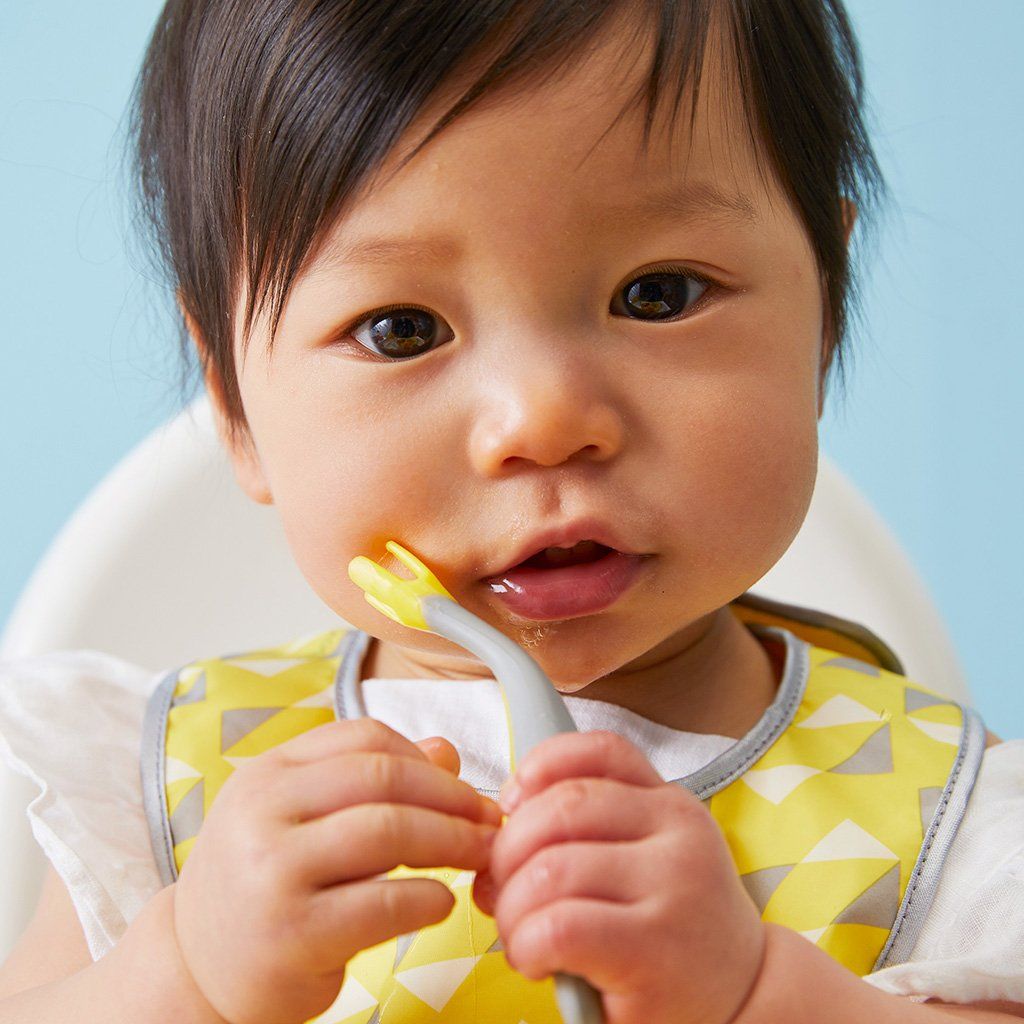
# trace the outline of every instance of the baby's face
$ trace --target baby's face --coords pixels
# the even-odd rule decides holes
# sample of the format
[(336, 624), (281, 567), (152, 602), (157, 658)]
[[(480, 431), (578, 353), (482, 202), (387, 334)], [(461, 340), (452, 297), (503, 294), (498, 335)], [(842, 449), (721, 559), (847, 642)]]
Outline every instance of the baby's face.
[[(612, 41), (556, 84), (511, 99), (490, 99), (444, 131), (390, 182), (366, 195), (335, 227), (330, 243), (290, 296), (271, 358), (265, 356), (266, 322), (259, 320), (238, 378), (256, 453), (234, 452), (239, 478), (254, 499), (276, 504), (297, 564), (320, 597), (346, 621), (405, 648), (424, 674), (469, 658), (446, 639), (398, 626), (372, 609), (347, 575), (349, 560), (362, 553), (394, 569), (383, 543), (394, 537), (426, 561), (460, 604), (528, 646), (562, 692), (573, 692), (633, 661), (720, 608), (756, 582), (785, 552), (805, 517), (816, 473), (824, 297), (809, 241), (787, 199), (758, 179), (739, 117), (728, 117), (709, 77), (692, 138), (684, 114), (673, 137), (658, 123), (646, 158), (641, 147), (642, 108), (631, 111), (594, 147), (646, 70)], [(546, 620), (518, 615), (485, 582), (543, 530), (585, 517), (607, 524), (627, 549), (646, 555), (631, 586), (602, 611)], [(385, 170), (418, 141), (455, 93), (443, 96)], [(343, 260), (341, 250), (380, 237), (359, 259)], [(406, 309), (400, 325), (378, 311), (390, 306)], [(664, 198), (671, 189), (682, 204), (672, 212)]]

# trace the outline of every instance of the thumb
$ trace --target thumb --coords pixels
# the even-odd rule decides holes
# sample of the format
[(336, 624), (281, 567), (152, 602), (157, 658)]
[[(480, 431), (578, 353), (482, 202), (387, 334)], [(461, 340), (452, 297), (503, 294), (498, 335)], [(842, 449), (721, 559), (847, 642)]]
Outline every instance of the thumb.
[(434, 763), (457, 776), (460, 770), (461, 763), (459, 754), (454, 745), (442, 737), (430, 737), (417, 742), (417, 744), (430, 760)]

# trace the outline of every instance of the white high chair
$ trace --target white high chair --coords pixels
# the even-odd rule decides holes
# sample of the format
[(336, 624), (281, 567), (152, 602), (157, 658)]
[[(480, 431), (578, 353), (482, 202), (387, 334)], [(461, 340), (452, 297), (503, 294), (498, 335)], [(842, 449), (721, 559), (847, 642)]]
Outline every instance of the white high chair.
[[(205, 394), (131, 451), (92, 492), (55, 538), (27, 585), (0, 639), (0, 659), (15, 659), (57, 650), (87, 648), (111, 653), (156, 672), (206, 654), (269, 645), (342, 624), (309, 587), (293, 563), (275, 509), (253, 503), (240, 490), (215, 434), (210, 404)], [(896, 652), (911, 679), (967, 703), (968, 689), (944, 623), (905, 553), (868, 502), (822, 453), (811, 507), (799, 534), (778, 564), (752, 590), (755, 594), (825, 611), (867, 626)], [(0, 964), (6, 957), (33, 913), (46, 862), (31, 833), (24, 811), (36, 788), (0, 763)]]

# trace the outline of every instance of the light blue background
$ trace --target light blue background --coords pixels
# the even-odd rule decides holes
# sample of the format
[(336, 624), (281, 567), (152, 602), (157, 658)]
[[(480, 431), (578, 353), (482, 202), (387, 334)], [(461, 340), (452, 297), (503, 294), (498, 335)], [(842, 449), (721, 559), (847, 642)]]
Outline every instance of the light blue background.
[[(1024, 32), (1024, 5), (1017, 0), (978, 0), (968, 8), (949, 0), (849, 0), (860, 36), (875, 113), (875, 142), (897, 200), (866, 290), (868, 332), (853, 337), (849, 398), (827, 415), (822, 436), (826, 450), (873, 502), (915, 561), (947, 621), (980, 709), (992, 728), (1005, 737), (1024, 736), (1024, 658), (1019, 581), (1024, 571), (1021, 381), (1024, 373), (1021, 321), (1024, 223), (1018, 190), (1024, 154), (1019, 40)], [(0, 18), (0, 282), (3, 296), (0, 393), (0, 621), (5, 619), (34, 564), (58, 528), (95, 483), (143, 436), (176, 411), (175, 357), (165, 300), (129, 261), (123, 241), (129, 221), (118, 191), (119, 131), (134, 71), (160, 4), (153, 0), (109, 0), (100, 6), (52, 0), (41, 4), (6, 4)]]

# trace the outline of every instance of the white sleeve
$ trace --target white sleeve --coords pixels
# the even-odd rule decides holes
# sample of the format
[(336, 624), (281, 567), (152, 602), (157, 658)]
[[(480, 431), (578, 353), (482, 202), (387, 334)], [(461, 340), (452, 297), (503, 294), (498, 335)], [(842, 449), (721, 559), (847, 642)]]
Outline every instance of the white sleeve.
[(882, 989), (919, 1000), (929, 997), (957, 1003), (996, 1001), (1024, 1004), (1024, 738), (988, 747), (966, 811), (947, 858), (934, 899), (909, 961), (871, 974), (864, 979)]
[(159, 680), (150, 671), (97, 651), (78, 650), (0, 661), (0, 757), (15, 771), (30, 778), (41, 790), (26, 809), (33, 834), (68, 889), (83, 928), (92, 957), (96, 961), (113, 947), (134, 917), (162, 886), (151, 848), (142, 799), (139, 763), (140, 736), (147, 697)]

